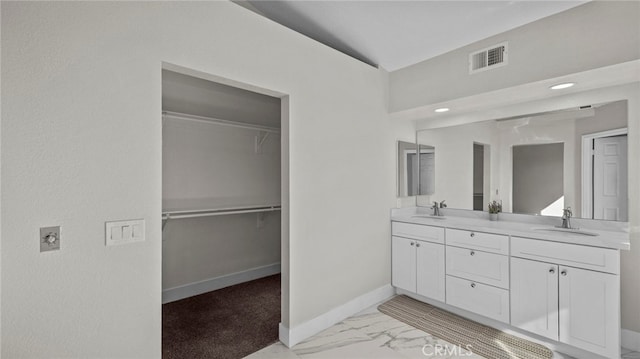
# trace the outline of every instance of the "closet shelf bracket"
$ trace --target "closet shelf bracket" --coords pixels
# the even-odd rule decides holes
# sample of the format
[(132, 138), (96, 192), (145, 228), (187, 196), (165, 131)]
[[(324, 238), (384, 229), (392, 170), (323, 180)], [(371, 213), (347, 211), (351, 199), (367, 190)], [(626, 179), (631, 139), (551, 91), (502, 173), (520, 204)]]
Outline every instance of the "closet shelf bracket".
[(162, 224), (162, 230), (163, 232), (167, 224), (171, 217), (170, 213), (165, 216), (167, 217), (163, 219)]
[(258, 135), (256, 136), (255, 137), (255, 153), (258, 154), (262, 153), (262, 147), (265, 141), (269, 136), (270, 132), (263, 131), (259, 131)]

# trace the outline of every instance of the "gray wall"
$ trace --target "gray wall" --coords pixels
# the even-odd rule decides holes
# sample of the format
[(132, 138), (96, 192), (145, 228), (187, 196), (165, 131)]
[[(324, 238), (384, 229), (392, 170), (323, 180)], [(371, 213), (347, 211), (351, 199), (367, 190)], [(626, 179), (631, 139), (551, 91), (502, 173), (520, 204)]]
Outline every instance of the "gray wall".
[(556, 143), (552, 144), (513, 146), (513, 212), (540, 215), (541, 211), (563, 196), (564, 148), (564, 143)]
[[(537, 81), (638, 59), (640, 55), (640, 34), (638, 20), (640, 3), (635, 1), (593, 1), (539, 20), (402, 69), (390, 73), (390, 111), (395, 112)], [(499, 68), (470, 75), (468, 69), (468, 54), (505, 41), (509, 41), (508, 65)]]

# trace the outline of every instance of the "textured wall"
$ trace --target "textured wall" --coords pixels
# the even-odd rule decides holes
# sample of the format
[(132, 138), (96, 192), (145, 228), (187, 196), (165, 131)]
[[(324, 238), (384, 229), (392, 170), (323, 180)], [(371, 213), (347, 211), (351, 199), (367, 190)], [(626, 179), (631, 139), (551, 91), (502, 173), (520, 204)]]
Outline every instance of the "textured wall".
[[(2, 2), (2, 322), (2, 354), (6, 357), (117, 357), (160, 358), (161, 248), (161, 69), (163, 61), (289, 95), (290, 122), (283, 133), (283, 144), (290, 152), (283, 164), (288, 172), (288, 209), (282, 212), (291, 225), (282, 233), (291, 239), (282, 250), (288, 252), (289, 287), (283, 292), (289, 307), (283, 315), (285, 325), (294, 326), (390, 282), (389, 208), (395, 204), (394, 167), (395, 139), (410, 134), (411, 124), (398, 131), (388, 120), (386, 105), (386, 74), (227, 2)], [(104, 246), (104, 221), (144, 217), (147, 225), (146, 242), (109, 248)], [(39, 254), (37, 245), (38, 227), (62, 224), (62, 249), (55, 253)]]
[[(460, 48), (436, 57), (390, 73), (390, 110), (394, 112), (542, 80), (639, 59), (640, 55), (640, 37), (639, 24), (640, 3), (636, 1), (593, 1)], [(505, 41), (509, 42), (508, 65), (499, 68), (470, 75), (468, 69), (468, 57), (471, 53)]]

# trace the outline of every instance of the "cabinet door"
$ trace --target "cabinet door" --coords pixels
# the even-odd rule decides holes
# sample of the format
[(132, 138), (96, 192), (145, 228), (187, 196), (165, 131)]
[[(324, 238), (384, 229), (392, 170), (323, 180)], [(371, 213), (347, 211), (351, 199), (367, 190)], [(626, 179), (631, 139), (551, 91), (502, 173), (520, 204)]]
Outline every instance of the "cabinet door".
[(559, 320), (558, 309), (558, 265), (516, 258), (511, 258), (511, 324), (517, 327), (557, 341)]
[(392, 236), (392, 285), (399, 288), (412, 292), (416, 292), (416, 261), (415, 240)]
[(587, 270), (561, 266), (559, 280), (560, 330), (560, 341), (611, 358), (620, 358), (620, 306), (619, 297), (620, 289), (619, 276)]
[(416, 241), (416, 254), (417, 290), (418, 294), (443, 302), (445, 301), (445, 258), (444, 245), (420, 241)]

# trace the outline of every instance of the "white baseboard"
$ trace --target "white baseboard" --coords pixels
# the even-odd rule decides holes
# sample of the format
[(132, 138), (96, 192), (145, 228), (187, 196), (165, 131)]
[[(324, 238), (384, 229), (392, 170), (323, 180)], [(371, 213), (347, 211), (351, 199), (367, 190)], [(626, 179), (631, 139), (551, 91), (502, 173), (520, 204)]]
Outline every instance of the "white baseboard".
[(628, 349), (635, 351), (640, 351), (640, 333), (626, 329), (622, 329), (621, 334), (622, 347)]
[(241, 283), (276, 274), (281, 272), (281, 263), (275, 263), (270, 265), (250, 269), (243, 271), (180, 286), (167, 289), (162, 291), (162, 302), (163, 304), (193, 296)]
[(396, 290), (390, 285), (386, 285), (356, 298), (319, 316), (314, 318), (291, 329), (280, 323), (279, 328), (279, 340), (288, 347), (291, 347), (310, 337), (359, 312), (394, 295)]

